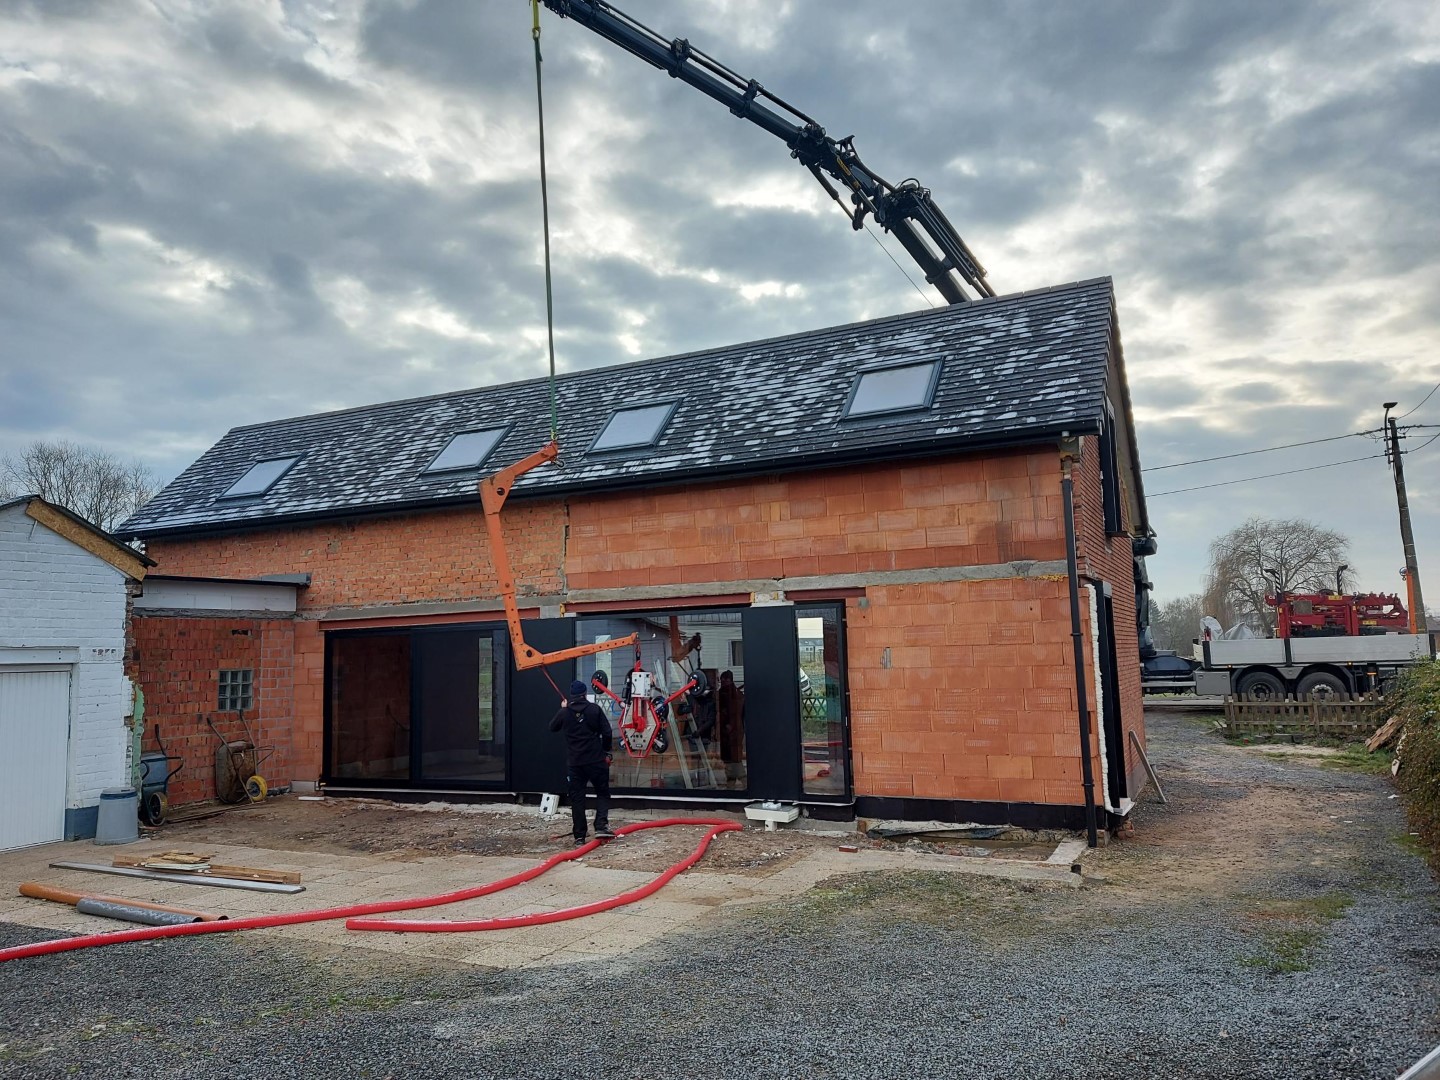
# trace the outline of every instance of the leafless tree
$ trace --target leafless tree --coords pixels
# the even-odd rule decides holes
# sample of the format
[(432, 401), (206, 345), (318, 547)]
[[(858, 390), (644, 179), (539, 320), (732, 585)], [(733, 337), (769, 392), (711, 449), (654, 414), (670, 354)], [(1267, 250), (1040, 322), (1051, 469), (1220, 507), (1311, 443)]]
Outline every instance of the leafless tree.
[(1191, 644), (1200, 633), (1200, 620), (1205, 613), (1200, 594), (1194, 593), (1171, 600), (1154, 603), (1152, 607), (1151, 629), (1157, 649), (1176, 651), (1188, 656), (1191, 651)]
[(1287, 592), (1317, 592), (1333, 590), (1337, 584), (1337, 571), (1346, 562), (1349, 538), (1302, 519), (1276, 520), (1253, 518), (1211, 542), (1209, 567), (1203, 601), (1207, 613), (1216, 616), (1225, 627), (1244, 620), (1257, 630), (1273, 632), (1276, 611), (1265, 604), (1266, 595), (1273, 595), (1276, 582)]
[(36, 440), (20, 453), (0, 458), (0, 500), (35, 494), (65, 508), (108, 531), (153, 497), (158, 486), (151, 471), (137, 459), (128, 463), (110, 452), (61, 440), (50, 441)]

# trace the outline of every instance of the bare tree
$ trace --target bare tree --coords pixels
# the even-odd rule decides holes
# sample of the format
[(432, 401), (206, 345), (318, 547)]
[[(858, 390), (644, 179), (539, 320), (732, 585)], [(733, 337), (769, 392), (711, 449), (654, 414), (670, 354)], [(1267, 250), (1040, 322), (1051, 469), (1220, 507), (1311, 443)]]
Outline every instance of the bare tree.
[(1200, 635), (1200, 620), (1205, 613), (1200, 594), (1195, 593), (1153, 605), (1151, 627), (1157, 648), (1190, 655), (1192, 641)]
[(1345, 562), (1350, 540), (1344, 536), (1301, 519), (1275, 520), (1253, 518), (1211, 542), (1209, 570), (1203, 600), (1206, 610), (1227, 626), (1240, 621), (1249, 623), (1254, 629), (1273, 632), (1276, 611), (1264, 603), (1277, 584), (1288, 592), (1317, 592), (1333, 590), (1337, 584), (1337, 573)]
[(7, 499), (34, 494), (65, 508), (108, 531), (153, 497), (158, 486), (151, 471), (137, 459), (128, 463), (110, 452), (65, 441), (38, 440), (17, 455), (0, 457), (0, 498)]

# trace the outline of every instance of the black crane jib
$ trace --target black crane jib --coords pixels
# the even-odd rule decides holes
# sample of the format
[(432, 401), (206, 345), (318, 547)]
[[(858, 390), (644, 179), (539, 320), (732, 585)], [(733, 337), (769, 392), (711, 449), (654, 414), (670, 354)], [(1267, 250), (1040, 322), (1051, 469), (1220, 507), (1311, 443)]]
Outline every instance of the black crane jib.
[(563, 18), (571, 18), (611, 42), (725, 105), (732, 112), (783, 140), (795, 158), (806, 166), (837, 202), (842, 201), (830, 177), (849, 190), (854, 209), (850, 213), (853, 229), (861, 229), (867, 214), (896, 236), (933, 286), (952, 304), (969, 300), (962, 281), (982, 296), (996, 295), (985, 279), (985, 270), (932, 199), (930, 191), (912, 178), (893, 185), (864, 165), (854, 148), (852, 138), (832, 139), (816, 121), (763, 88), (758, 82), (741, 76), (682, 39), (669, 40), (602, 0), (541, 0), (548, 9)]

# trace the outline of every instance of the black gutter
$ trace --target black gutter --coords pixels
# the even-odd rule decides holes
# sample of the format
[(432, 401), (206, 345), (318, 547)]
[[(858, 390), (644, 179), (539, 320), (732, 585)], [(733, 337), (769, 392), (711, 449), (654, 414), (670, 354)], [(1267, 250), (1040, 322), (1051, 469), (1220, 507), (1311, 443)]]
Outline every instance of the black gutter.
[(1085, 655), (1082, 641), (1078, 562), (1074, 517), (1074, 500), (1072, 470), (1073, 458), (1062, 450), (1062, 493), (1064, 512), (1071, 623), (1071, 632), (1076, 670), (1076, 685), (1080, 734), (1082, 774), (1088, 846), (1093, 848), (1098, 845), (1094, 783), (1090, 746), (1090, 721), (1084, 663)]

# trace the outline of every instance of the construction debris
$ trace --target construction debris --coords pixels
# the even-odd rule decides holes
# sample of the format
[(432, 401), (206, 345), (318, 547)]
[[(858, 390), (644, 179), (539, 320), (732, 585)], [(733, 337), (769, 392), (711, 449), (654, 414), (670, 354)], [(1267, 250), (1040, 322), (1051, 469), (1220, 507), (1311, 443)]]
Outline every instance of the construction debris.
[(1388, 719), (1365, 743), (1367, 751), (1374, 752), (1385, 747), (1396, 738), (1403, 725), (1403, 719), (1399, 714)]

